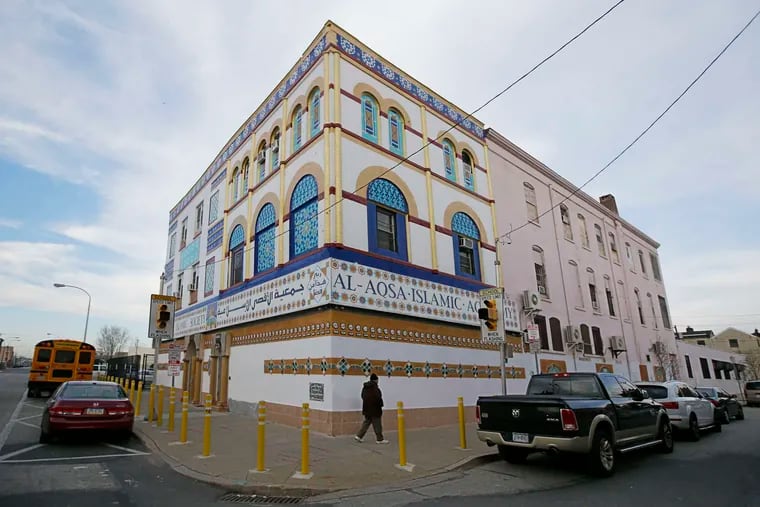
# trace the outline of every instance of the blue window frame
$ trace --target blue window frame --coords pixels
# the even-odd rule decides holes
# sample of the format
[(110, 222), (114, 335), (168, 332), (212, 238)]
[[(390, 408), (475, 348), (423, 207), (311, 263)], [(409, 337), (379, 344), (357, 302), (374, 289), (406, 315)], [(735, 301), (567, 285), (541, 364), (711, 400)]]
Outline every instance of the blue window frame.
[(467, 189), (474, 191), (474, 167), (473, 160), (471, 156), (468, 152), (463, 150), (462, 153), (463, 177), (464, 185)]
[(260, 210), (255, 225), (255, 244), (254, 273), (256, 274), (273, 268), (275, 264), (275, 234), (276, 214), (274, 206), (270, 203), (266, 203)]
[(296, 108), (293, 114), (293, 152), (297, 151), (301, 147), (303, 138), (302, 127), (303, 120), (302, 119), (302, 110), (300, 105), (296, 107)]
[(230, 236), (229, 245), (230, 272), (229, 279), (229, 287), (244, 282), (244, 257), (245, 235), (243, 225), (236, 225)]
[(376, 100), (372, 95), (364, 93), (361, 98), (362, 116), (362, 134), (364, 138), (374, 142), (378, 142), (378, 105)]
[(452, 143), (445, 139), (442, 144), (445, 174), (446, 178), (455, 182), (457, 181), (456, 168), (456, 152)]
[(309, 106), (309, 112), (310, 136), (313, 137), (319, 132), (321, 124), (321, 93), (319, 88), (315, 88), (310, 95)]
[(290, 211), (290, 257), (293, 258), (317, 248), (319, 239), (318, 220), (318, 187), (316, 179), (311, 175), (306, 175), (297, 183), (291, 196)]
[(391, 151), (399, 155), (403, 156), (404, 150), (404, 122), (403, 118), (397, 110), (390, 109), (388, 113), (389, 135), (389, 146)]
[(385, 179), (374, 179), (367, 188), (368, 236), (369, 251), (375, 253), (408, 261), (406, 227), (406, 222), (408, 211), (408, 204), (402, 192), (392, 183)]
[(470, 216), (462, 212), (458, 212), (453, 215), (451, 225), (456, 274), (461, 276), (481, 280), (479, 246), (480, 236), (478, 227)]

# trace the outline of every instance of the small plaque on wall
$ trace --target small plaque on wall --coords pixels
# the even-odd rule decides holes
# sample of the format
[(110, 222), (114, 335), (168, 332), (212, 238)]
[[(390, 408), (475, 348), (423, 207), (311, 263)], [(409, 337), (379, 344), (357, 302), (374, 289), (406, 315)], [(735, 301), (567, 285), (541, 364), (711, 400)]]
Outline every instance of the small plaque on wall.
[(324, 401), (324, 383), (309, 383), (310, 401), (320, 401), (320, 402)]

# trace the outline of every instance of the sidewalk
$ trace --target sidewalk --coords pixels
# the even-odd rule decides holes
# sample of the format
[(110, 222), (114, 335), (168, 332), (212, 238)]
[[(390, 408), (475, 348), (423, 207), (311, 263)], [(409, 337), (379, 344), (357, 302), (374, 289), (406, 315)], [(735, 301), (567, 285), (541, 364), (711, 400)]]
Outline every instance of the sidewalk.
[(351, 436), (332, 437), (310, 433), (310, 480), (291, 477), (301, 469), (301, 430), (272, 423), (266, 424), (265, 473), (256, 473), (257, 433), (258, 424), (256, 418), (226, 413), (212, 412), (211, 457), (201, 458), (203, 439), (203, 409), (191, 406), (188, 417), (188, 444), (178, 445), (181, 417), (181, 402), (176, 405), (174, 433), (168, 433), (168, 398), (164, 405), (163, 428), (143, 420), (148, 410), (148, 393), (143, 393), (140, 417), (135, 420), (134, 431), (155, 453), (159, 455), (177, 471), (194, 478), (236, 491), (269, 495), (309, 496), (341, 490), (384, 485), (426, 477), (458, 468), (478, 460), (490, 460), (495, 451), (476, 439), (474, 423), (466, 426), (468, 451), (459, 449), (458, 426), (406, 431), (407, 462), (414, 465), (412, 471), (401, 470), (395, 466), (399, 461), (398, 435), (395, 427), (384, 428), (389, 445), (375, 444), (371, 428), (362, 444), (357, 442)]

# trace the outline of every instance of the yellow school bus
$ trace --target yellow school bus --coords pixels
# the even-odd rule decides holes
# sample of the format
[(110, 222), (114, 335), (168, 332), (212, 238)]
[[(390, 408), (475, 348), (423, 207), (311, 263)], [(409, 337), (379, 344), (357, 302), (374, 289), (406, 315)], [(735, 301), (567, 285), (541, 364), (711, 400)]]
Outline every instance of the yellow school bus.
[(92, 380), (96, 350), (94, 346), (80, 341), (60, 339), (40, 341), (35, 347), (29, 376), (27, 397), (40, 397), (42, 392), (52, 393), (61, 383), (71, 380)]

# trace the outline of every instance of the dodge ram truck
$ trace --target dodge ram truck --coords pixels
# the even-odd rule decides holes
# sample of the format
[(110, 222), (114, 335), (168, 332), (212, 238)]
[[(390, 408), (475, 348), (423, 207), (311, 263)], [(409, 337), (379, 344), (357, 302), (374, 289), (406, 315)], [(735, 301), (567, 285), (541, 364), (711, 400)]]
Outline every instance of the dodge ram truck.
[(523, 463), (531, 452), (544, 452), (553, 454), (571, 453), (586, 457), (593, 474), (606, 477), (615, 473), (617, 454), (647, 447), (659, 447), (662, 452), (669, 453), (673, 451), (673, 432), (666, 410), (643, 391), (621, 376), (609, 373), (578, 373), (541, 374), (532, 376), (525, 395), (480, 396), (477, 403), (478, 438), (490, 446), (496, 445), (502, 458), (511, 464)]

